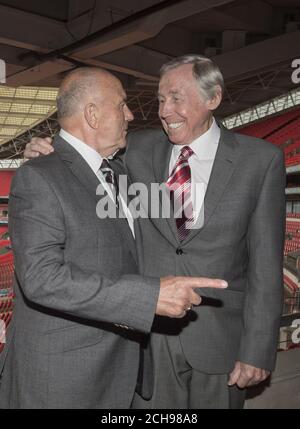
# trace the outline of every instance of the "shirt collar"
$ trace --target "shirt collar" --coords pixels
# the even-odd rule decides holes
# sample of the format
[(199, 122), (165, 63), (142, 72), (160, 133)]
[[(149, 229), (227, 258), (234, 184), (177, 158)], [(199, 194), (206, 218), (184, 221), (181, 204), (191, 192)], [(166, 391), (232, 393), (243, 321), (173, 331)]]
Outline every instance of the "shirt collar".
[[(189, 145), (192, 149), (197, 157), (201, 160), (214, 160), (218, 146), (219, 141), (221, 132), (219, 127), (214, 117), (213, 122), (209, 129), (195, 140)], [(181, 145), (174, 145), (174, 153), (177, 159), (183, 146)]]
[(97, 173), (101, 166), (103, 159), (101, 155), (94, 149), (79, 139), (74, 136), (63, 129), (61, 129), (59, 135), (66, 141), (83, 157), (95, 174)]

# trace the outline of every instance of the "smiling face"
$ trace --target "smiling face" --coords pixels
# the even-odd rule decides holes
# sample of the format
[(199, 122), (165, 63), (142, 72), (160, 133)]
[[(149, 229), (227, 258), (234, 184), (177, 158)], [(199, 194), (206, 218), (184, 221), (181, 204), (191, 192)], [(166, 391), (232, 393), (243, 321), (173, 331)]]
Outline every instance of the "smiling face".
[(159, 85), (159, 115), (164, 129), (168, 135), (170, 141), (174, 144), (183, 145), (187, 145), (191, 143), (197, 138), (208, 130), (212, 122), (212, 111), (217, 108), (221, 100), (221, 93), (217, 92), (216, 96), (210, 100), (205, 99), (200, 92), (198, 84), (193, 74), (193, 64), (185, 64), (166, 72), (161, 78)]

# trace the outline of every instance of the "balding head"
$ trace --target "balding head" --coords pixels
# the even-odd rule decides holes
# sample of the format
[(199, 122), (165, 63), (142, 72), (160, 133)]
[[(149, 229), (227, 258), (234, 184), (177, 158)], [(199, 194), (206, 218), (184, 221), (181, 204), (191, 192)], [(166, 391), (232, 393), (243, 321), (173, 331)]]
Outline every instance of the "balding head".
[(126, 135), (128, 126), (128, 122), (132, 120), (133, 116), (126, 103), (126, 94), (120, 81), (110, 73), (103, 69), (91, 67), (77, 69), (68, 74), (61, 84), (57, 98), (58, 118), (60, 124), (63, 129), (79, 139), (99, 152), (102, 156), (107, 157), (126, 145)]
[(57, 98), (57, 114), (59, 122), (63, 122), (64, 119), (69, 118), (79, 113), (85, 105), (91, 102), (98, 101), (102, 94), (102, 89), (110, 85), (118, 83), (118, 79), (116, 78), (110, 73), (102, 69), (94, 67), (82, 67), (71, 72), (65, 77), (60, 86)]

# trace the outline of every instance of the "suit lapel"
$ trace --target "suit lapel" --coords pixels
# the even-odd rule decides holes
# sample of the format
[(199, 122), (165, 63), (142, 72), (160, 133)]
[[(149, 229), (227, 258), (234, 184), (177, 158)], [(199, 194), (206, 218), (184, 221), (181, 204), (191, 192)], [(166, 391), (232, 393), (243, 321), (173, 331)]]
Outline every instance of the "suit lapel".
[[(156, 183), (160, 185), (166, 182), (169, 176), (169, 163), (172, 151), (173, 146), (165, 135), (165, 137), (156, 142), (153, 146), (153, 159), (152, 157), (154, 174)], [(163, 233), (166, 238), (174, 245), (178, 246), (180, 244), (176, 225), (173, 214), (173, 210), (171, 206), (171, 213), (167, 218), (159, 219), (152, 218), (152, 222), (157, 225), (160, 230), (163, 226)], [(160, 192), (160, 209), (162, 209), (162, 196)], [(169, 202), (169, 194), (167, 194), (166, 197)], [(150, 201), (149, 202), (149, 208), (150, 206)]]
[[(68, 166), (72, 173), (85, 189), (90, 196), (95, 201), (95, 205), (99, 202), (99, 196), (96, 195), (96, 190), (100, 184), (99, 180), (85, 160), (71, 145), (66, 142), (59, 136), (57, 136), (54, 141), (53, 147), (61, 158)], [(126, 217), (125, 219), (116, 219), (116, 225), (119, 229), (122, 236), (128, 245), (131, 252), (136, 262), (137, 262), (137, 258), (135, 242), (131, 232)], [(124, 174), (124, 167), (121, 172), (121, 167), (119, 167), (119, 174)], [(95, 206), (95, 212), (96, 210), (96, 205)]]
[(169, 175), (169, 161), (171, 156), (173, 145), (169, 141), (166, 136), (165, 137), (156, 142), (153, 146), (153, 165), (154, 173), (157, 183), (165, 183)]
[(76, 178), (83, 186), (96, 203), (99, 199), (96, 194), (96, 190), (99, 185), (99, 180), (89, 166), (82, 156), (69, 144), (63, 140), (60, 136), (57, 136), (54, 141), (53, 145), (55, 150), (61, 158), (68, 166), (72, 173)]
[(205, 227), (213, 213), (220, 199), (224, 192), (236, 166), (239, 152), (238, 149), (238, 143), (235, 138), (234, 134), (222, 126), (221, 127), (221, 134), (218, 148), (214, 162), (204, 201), (204, 223), (202, 228), (192, 230), (188, 236), (184, 243), (186, 243), (190, 241)]
[[(135, 241), (129, 226), (126, 218), (124, 219), (119, 219), (121, 232), (124, 238), (128, 244), (136, 262), (137, 262), (137, 254)], [(124, 167), (122, 160), (118, 158), (113, 159), (115, 160), (110, 161), (110, 164), (117, 178), (119, 184), (119, 175), (126, 175), (127, 179), (127, 185), (130, 186), (130, 184), (128, 181), (128, 175)], [(122, 197), (128, 206), (130, 199), (128, 196), (128, 191), (126, 196), (121, 189)], [(136, 221), (134, 218), (134, 228), (135, 234), (137, 233), (136, 226)]]

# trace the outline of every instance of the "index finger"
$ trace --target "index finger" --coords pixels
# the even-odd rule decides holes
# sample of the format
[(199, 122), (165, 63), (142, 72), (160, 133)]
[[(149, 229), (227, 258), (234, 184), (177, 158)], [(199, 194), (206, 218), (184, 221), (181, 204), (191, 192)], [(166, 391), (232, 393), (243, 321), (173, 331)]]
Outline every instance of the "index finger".
[(182, 282), (186, 287), (197, 288), (216, 288), (223, 289), (228, 287), (228, 283), (225, 280), (221, 279), (216, 279), (201, 277), (182, 277)]

